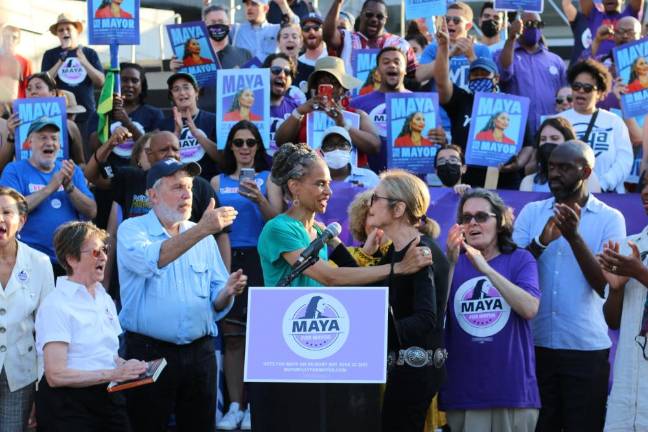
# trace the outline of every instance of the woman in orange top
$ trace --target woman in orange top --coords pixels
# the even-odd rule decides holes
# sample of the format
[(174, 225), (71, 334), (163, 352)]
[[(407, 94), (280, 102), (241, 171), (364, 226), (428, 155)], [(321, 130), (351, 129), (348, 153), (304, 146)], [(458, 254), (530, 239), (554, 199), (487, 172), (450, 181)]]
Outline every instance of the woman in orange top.
[(223, 116), (223, 121), (238, 121), (242, 120), (255, 121), (262, 121), (262, 116), (255, 114), (251, 112), (255, 100), (254, 93), (250, 88), (243, 88), (236, 93), (229, 111)]
[(186, 41), (184, 48), (183, 66), (190, 66), (214, 63), (208, 58), (204, 58), (200, 56), (200, 52), (201, 48), (198, 39), (191, 38)]
[(504, 112), (498, 112), (491, 117), (485, 127), (476, 135), (475, 139), (481, 141), (501, 142), (507, 144), (515, 145), (515, 141), (505, 135), (505, 130), (509, 127), (510, 119), (508, 113)]
[(124, 18), (131, 19), (134, 17), (132, 15), (121, 8), (122, 0), (103, 0), (99, 7), (97, 9), (95, 13), (95, 18)]

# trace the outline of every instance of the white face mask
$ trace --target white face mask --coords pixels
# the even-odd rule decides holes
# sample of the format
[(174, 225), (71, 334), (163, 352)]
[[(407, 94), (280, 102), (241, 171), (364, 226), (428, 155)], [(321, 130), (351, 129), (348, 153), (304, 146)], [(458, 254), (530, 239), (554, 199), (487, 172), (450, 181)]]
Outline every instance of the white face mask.
[(351, 157), (351, 152), (347, 150), (335, 150), (328, 152), (324, 152), (323, 155), (325, 161), (329, 168), (335, 170), (340, 169), (346, 167), (350, 163)]

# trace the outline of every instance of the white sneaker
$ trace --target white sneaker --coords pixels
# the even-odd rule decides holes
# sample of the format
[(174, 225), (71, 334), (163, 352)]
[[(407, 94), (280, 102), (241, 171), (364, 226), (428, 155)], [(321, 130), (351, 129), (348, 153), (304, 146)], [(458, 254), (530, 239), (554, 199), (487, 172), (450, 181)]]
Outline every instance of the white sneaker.
[(228, 411), (223, 417), (216, 425), (216, 428), (220, 430), (234, 430), (238, 429), (240, 423), (244, 416), (243, 412), (239, 410), (239, 404), (235, 402), (231, 403)]
[(251, 430), (251, 417), (250, 408), (249, 404), (248, 404), (242, 420), (240, 425), (240, 429), (243, 430)]

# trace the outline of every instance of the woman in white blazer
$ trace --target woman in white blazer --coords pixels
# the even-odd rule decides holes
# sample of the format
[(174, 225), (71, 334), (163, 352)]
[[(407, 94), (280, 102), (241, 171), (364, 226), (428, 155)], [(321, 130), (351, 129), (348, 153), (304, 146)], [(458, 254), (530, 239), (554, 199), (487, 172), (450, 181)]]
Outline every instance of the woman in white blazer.
[(0, 187), (0, 432), (21, 432), (25, 429), (34, 397), (34, 384), (38, 376), (37, 360), (34, 337), (34, 326), (35, 312), (44, 298), (54, 287), (53, 270), (48, 256), (17, 240), (16, 236), (23, 226), (27, 218), (28, 206), (24, 197), (12, 188)]

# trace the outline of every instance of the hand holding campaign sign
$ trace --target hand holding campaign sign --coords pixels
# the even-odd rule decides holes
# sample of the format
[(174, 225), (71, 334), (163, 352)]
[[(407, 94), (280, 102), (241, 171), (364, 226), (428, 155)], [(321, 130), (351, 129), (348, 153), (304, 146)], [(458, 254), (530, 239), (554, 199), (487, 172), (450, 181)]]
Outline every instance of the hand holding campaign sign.
[(621, 79), (623, 86), (621, 93), (621, 105), (624, 119), (638, 116), (642, 116), (648, 112), (648, 39), (641, 40), (632, 42), (613, 48), (613, 52), (617, 74)]
[(89, 43), (92, 45), (109, 45), (113, 44), (126, 45), (138, 45), (140, 41), (139, 20), (140, 22), (140, 0), (125, 0), (121, 1), (105, 0), (87, 0), (87, 15)]
[(386, 95), (387, 115), (387, 168), (404, 168), (416, 173), (424, 174), (434, 171), (434, 161), (437, 149), (433, 142), (428, 138), (428, 132), (437, 127), (439, 114), (438, 93), (390, 93)]
[(519, 152), (523, 142), (529, 106), (529, 98), (500, 93), (484, 93), (478, 92), (475, 96), (471, 118), (470, 127), (466, 150), (466, 163), (470, 165), (487, 166), (497, 166), (507, 161), (513, 156)]
[(230, 129), (240, 120), (247, 120), (253, 122), (258, 128), (266, 148), (268, 148), (270, 141), (270, 76), (269, 69), (258, 69), (223, 69), (218, 71), (216, 83), (217, 89), (216, 111), (217, 119), (217, 141), (218, 149), (224, 149)]
[(343, 287), (301, 288), (249, 287), (244, 382), (354, 383), (382, 383), (386, 381), (388, 291), (386, 287)]
[(494, 0), (494, 9), (497, 10), (516, 11), (533, 12), (542, 13), (544, 8), (544, 0)]
[(218, 63), (217, 58), (210, 43), (207, 30), (203, 22), (191, 22), (188, 23), (166, 26), (170, 42), (176, 58), (182, 61), (183, 65), (178, 71), (190, 74), (194, 76), (200, 86), (212, 86), (218, 69)]
[(58, 160), (68, 159), (69, 155), (67, 124), (66, 105), (65, 98), (61, 97), (53, 97), (51, 98), (36, 98), (16, 99), (13, 103), (13, 111), (19, 115), (20, 122), (15, 135), (15, 154), (16, 160), (28, 159), (31, 154), (31, 145), (28, 139), (28, 131), (32, 122), (45, 117), (54, 121), (60, 127), (59, 140), (60, 148), (57, 155)]
[(375, 82), (374, 77), (377, 67), (376, 61), (377, 55), (380, 50), (376, 49), (354, 49), (351, 54), (351, 63), (353, 71), (349, 72), (351, 74), (363, 83), (359, 88), (352, 89), (351, 92), (354, 95), (363, 95), (375, 90), (378, 83)]

